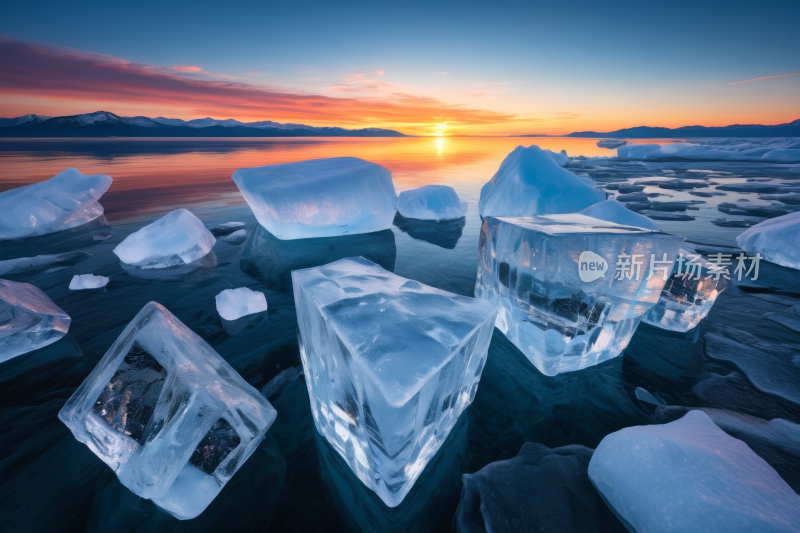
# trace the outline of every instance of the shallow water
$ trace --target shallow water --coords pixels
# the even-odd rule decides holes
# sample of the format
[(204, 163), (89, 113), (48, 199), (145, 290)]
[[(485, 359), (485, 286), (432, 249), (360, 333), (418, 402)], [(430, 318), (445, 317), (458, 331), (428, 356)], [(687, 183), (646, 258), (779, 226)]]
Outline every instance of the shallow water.
[[(84, 250), (42, 270), (6, 272), (2, 277), (35, 284), (74, 319), (68, 335), (57, 343), (0, 365), (0, 425), (2, 429), (0, 467), (4, 496), (0, 501), (4, 531), (87, 530), (171, 530), (372, 531), (441, 530), (450, 528), (461, 492), (461, 475), (515, 455), (526, 440), (552, 447), (578, 443), (594, 448), (606, 434), (628, 426), (658, 422), (652, 405), (639, 401), (633, 391), (641, 386), (669, 405), (725, 409), (766, 419), (783, 418), (800, 424), (800, 405), (793, 400), (798, 386), (773, 375), (766, 383), (745, 364), (709, 358), (707, 333), (740, 340), (744, 331), (756, 339), (748, 346), (767, 353), (787, 369), (800, 369), (800, 334), (763, 316), (800, 302), (800, 272), (762, 262), (758, 281), (734, 281), (695, 330), (679, 335), (641, 324), (623, 355), (586, 370), (545, 377), (496, 329), (477, 395), (402, 504), (391, 510), (363, 485), (314, 429), (305, 383), (292, 368), (300, 367), (294, 306), (288, 282), (289, 271), (354, 255), (366, 256), (400, 275), (459, 294), (473, 295), (480, 221), (477, 210), (479, 190), (514, 146), (534, 144), (573, 155), (610, 156), (616, 151), (598, 148), (594, 139), (414, 138), (410, 139), (172, 140), (0, 140), (0, 191), (42, 180), (73, 166), (85, 173), (107, 173), (116, 180), (102, 200), (108, 223), (0, 246), (0, 260)], [(74, 438), (57, 417), (57, 412), (136, 313), (150, 300), (161, 303), (216, 349), (246, 380), (261, 390), (283, 371), (282, 379), (265, 388), (279, 415), (261, 446), (199, 518), (181, 523), (124, 488), (110, 469)], [(390, 230), (362, 236), (281, 242), (259, 227), (229, 176), (237, 168), (305, 159), (348, 155), (360, 157), (388, 166), (399, 190), (431, 183), (451, 184), (470, 206), (464, 223), (435, 225), (397, 219)], [(179, 206), (191, 209), (209, 228), (228, 221), (245, 221), (248, 241), (237, 246), (218, 239), (211, 256), (185, 270), (153, 273), (124, 269), (111, 250), (130, 233)], [(571, 169), (604, 183), (669, 178), (698, 179), (713, 183), (699, 191), (717, 191), (718, 186), (762, 177), (783, 184), (800, 184), (798, 166), (748, 163), (624, 162), (609, 160)], [(711, 220), (726, 216), (716, 208), (722, 202), (771, 203), (755, 193), (725, 192), (726, 196), (701, 197), (648, 184), (643, 192), (671, 196), (653, 198), (662, 201), (701, 200), (689, 221), (657, 221), (663, 229), (697, 243), (733, 246), (742, 228), (718, 227)], [(268, 314), (231, 337), (216, 312), (214, 298), (221, 290), (243, 286), (266, 293)], [(800, 491), (800, 458), (751, 444), (796, 491)], [(68, 291), (71, 276), (88, 272), (112, 279), (104, 291)], [(756, 223), (764, 218), (727, 216)]]

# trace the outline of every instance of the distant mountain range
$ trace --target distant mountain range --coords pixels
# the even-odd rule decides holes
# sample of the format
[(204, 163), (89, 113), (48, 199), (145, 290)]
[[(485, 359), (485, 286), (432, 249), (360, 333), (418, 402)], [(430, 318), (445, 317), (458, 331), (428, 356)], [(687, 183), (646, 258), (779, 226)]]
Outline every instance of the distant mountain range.
[(800, 137), (800, 119), (788, 123), (777, 125), (746, 125), (738, 124), (721, 127), (687, 126), (678, 128), (650, 127), (644, 126), (622, 129), (611, 132), (597, 132), (591, 131), (570, 133), (566, 137), (605, 138), (621, 139), (636, 138), (692, 138), (715, 137)]
[(353, 130), (336, 127), (316, 127), (300, 124), (265, 121), (245, 123), (231, 119), (222, 120), (207, 118), (187, 121), (162, 117), (152, 118), (142, 116), (130, 117), (122, 117), (106, 111), (98, 111), (91, 113), (58, 117), (41, 116), (32, 114), (14, 118), (0, 118), (0, 137), (287, 137), (310, 136), (367, 137), (401, 137), (406, 135), (393, 130), (377, 128), (368, 128)]

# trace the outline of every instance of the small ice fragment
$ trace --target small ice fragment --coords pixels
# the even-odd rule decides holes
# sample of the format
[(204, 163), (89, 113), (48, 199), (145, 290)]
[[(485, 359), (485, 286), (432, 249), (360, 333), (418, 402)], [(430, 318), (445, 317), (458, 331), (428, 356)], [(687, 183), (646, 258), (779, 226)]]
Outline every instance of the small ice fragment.
[(235, 245), (239, 245), (243, 243), (246, 239), (247, 234), (246, 230), (242, 229), (241, 230), (237, 230), (227, 235), (219, 237), (219, 239), (230, 244)]
[(197, 217), (185, 209), (178, 209), (126, 237), (113, 251), (124, 263), (144, 269), (153, 268), (163, 268), (191, 263), (208, 254), (217, 241)]
[(0, 363), (50, 344), (58, 340), (66, 334), (72, 319), (49, 299), (46, 294), (33, 285), (0, 279)]
[(269, 308), (265, 295), (261, 292), (257, 292), (245, 287), (240, 288), (223, 290), (216, 297), (216, 308), (221, 317), (230, 321), (236, 320), (244, 316), (265, 311)]
[(77, 440), (85, 444), (115, 471), (121, 483), (140, 497), (149, 499), (179, 519), (191, 519), (201, 514), (255, 450), (276, 417), (275, 409), (203, 340), (160, 304), (149, 302), (131, 321), (92, 372), (69, 399), (59, 413), (59, 417), (69, 428)]
[(793, 532), (800, 521), (800, 498), (767, 462), (756, 454), (743, 442), (726, 434), (704, 412), (695, 410), (669, 424), (629, 427), (606, 436), (596, 449), (588, 468), (589, 478), (607, 503), (632, 531), (645, 531), (655, 533), (681, 531), (698, 531), (726, 533), (732, 531)]
[(223, 223), (210, 229), (210, 232), (216, 237), (220, 237), (232, 233), (245, 226), (244, 222), (232, 221), (234, 222), (229, 222)]
[(525, 216), (541, 214), (573, 213), (606, 199), (605, 193), (589, 185), (573, 173), (559, 166), (547, 152), (534, 145), (528, 148), (520, 146), (515, 149), (505, 158), (496, 174), (481, 189), (479, 210), (481, 217), (494, 216)]
[(635, 390), (635, 395), (640, 401), (654, 405), (664, 405), (663, 401), (657, 398), (652, 394), (646, 390), (638, 386)]
[(453, 294), (398, 276), (363, 258), (347, 258), (322, 266), (292, 272), (298, 320), (298, 341), (316, 429), (338, 452), (360, 480), (390, 507), (398, 506), (443, 442), (461, 414), (474, 398), (485, 362), (497, 310), (488, 302)]
[(436, 221), (458, 219), (464, 216), (467, 211), (468, 205), (460, 200), (456, 192), (452, 187), (441, 185), (427, 185), (419, 188), (404, 191), (399, 194), (397, 207), (398, 211), (403, 217), (422, 220), (432, 220)]
[(108, 189), (113, 180), (107, 175), (84, 175), (73, 167), (58, 174), (49, 180), (13, 189), (0, 193), (0, 240), (15, 239), (51, 233), (83, 225), (103, 215), (103, 207), (96, 202)]
[(736, 240), (737, 244), (751, 256), (761, 253), (761, 257), (769, 261), (789, 268), (800, 269), (800, 212), (796, 212), (770, 219), (760, 223), (748, 229), (738, 236)]
[(660, 231), (660, 228), (649, 218), (632, 211), (619, 201), (610, 199), (591, 205), (578, 213), (602, 220), (618, 224)]
[(261, 390), (261, 394), (267, 398), (273, 398), (280, 394), (288, 385), (302, 376), (303, 372), (300, 366), (290, 367), (285, 369), (267, 383)]
[(69, 290), (76, 290), (95, 289), (104, 287), (109, 283), (109, 278), (103, 276), (99, 276), (91, 274), (86, 274), (73, 276), (69, 286)]
[(232, 177), (260, 224), (279, 239), (286, 240), (375, 232), (390, 228), (397, 208), (397, 197), (389, 170), (382, 166), (353, 157), (339, 157), (240, 169), (235, 171)]
[(0, 261), (0, 275), (5, 275), (16, 274), (27, 272), (67, 268), (75, 265), (91, 257), (91, 254), (83, 251), (74, 251), (61, 254), (55, 254), (41, 255), (33, 257), (27, 257)]

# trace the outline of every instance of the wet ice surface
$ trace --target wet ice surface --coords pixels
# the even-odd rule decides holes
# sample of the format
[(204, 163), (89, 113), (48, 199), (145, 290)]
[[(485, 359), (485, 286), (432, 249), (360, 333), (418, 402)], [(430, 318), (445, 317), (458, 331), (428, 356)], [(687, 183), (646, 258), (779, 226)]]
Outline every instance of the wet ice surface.
[[(777, 419), (800, 423), (800, 404), (795, 383), (785, 377), (800, 368), (800, 334), (773, 319), (800, 303), (800, 271), (763, 263), (757, 281), (732, 281), (697, 327), (684, 334), (640, 324), (623, 355), (590, 368), (552, 377), (543, 376), (503, 335), (495, 331), (477, 394), (400, 506), (388, 509), (315, 430), (304, 377), (291, 370), (275, 383), (279, 374), (301, 366), (289, 272), (360, 254), (399, 275), (458, 294), (473, 295), (480, 223), (476, 208), (468, 211), (463, 228), (401, 226), (402, 221), (384, 232), (286, 243), (260, 229), (248, 206), (243, 205), (206, 207), (175, 204), (140, 220), (111, 220), (115, 235), (96, 241), (91, 231), (74, 238), (66, 249), (59, 239), (0, 248), (0, 256), (10, 259), (79, 252), (62, 261), (1, 276), (35, 285), (73, 318), (69, 333), (56, 343), (5, 362), (0, 367), (0, 423), (7, 443), (0, 471), (8, 496), (0, 504), (5, 530), (26, 532), (61, 528), (92, 531), (267, 529), (274, 531), (406, 530), (439, 531), (451, 528), (461, 495), (461, 474), (475, 472), (495, 461), (514, 458), (526, 440), (553, 448), (575, 444), (595, 448), (604, 436), (625, 427), (670, 421), (659, 416), (658, 406), (639, 399), (638, 386), (669, 406), (712, 408), (765, 420), (753, 429), (762, 437), (747, 443), (796, 491), (800, 491), (800, 460), (778, 431), (758, 429)], [(144, 304), (157, 300), (215, 349), (253, 387), (266, 390), (279, 415), (258, 449), (198, 518), (182, 523), (122, 486), (115, 474), (57, 420), (58, 411)], [(171, 278), (146, 278), (127, 271), (111, 251), (124, 237), (177, 207), (190, 207), (208, 229), (230, 221), (244, 221), (248, 240), (238, 247), (217, 239), (212, 262)], [(800, 170), (797, 166), (747, 163), (673, 162), (641, 163), (608, 161), (574, 171), (587, 174), (601, 185), (663, 179), (719, 183), (747, 183), (751, 179), (800, 185)], [(640, 191), (659, 201), (705, 200), (687, 211), (695, 221), (656, 221), (661, 228), (705, 245), (734, 247), (742, 228), (715, 226), (714, 219), (762, 221), (761, 217), (725, 214), (717, 209), (719, 203), (769, 205), (776, 194), (721, 191), (715, 185), (683, 191), (647, 185)], [(227, 334), (214, 304), (221, 290), (243, 286), (266, 294), (270, 311), (236, 337)], [(111, 278), (104, 291), (68, 291), (72, 276), (89, 272)], [(455, 187), (463, 201), (477, 202), (477, 192)], [(691, 194), (705, 191), (725, 195), (704, 197)]]

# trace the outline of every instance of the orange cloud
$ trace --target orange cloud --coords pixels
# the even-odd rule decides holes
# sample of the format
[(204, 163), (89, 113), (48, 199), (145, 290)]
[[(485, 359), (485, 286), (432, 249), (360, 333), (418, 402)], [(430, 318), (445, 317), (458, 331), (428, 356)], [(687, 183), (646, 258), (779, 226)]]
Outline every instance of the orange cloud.
[[(448, 104), (436, 99), (393, 93), (381, 98), (340, 98), (264, 86), (205, 74), (198, 76), (196, 67), (176, 67), (168, 68), (130, 62), (116, 57), (65, 48), (0, 38), (0, 97), (37, 98), (66, 103), (83, 102), (98, 102), (180, 109), (193, 115), (230, 116), (245, 120), (271, 120), (351, 127), (390, 127), (409, 133), (425, 133), (434, 124), (445, 122), (455, 125), (476, 125), (497, 124), (513, 120), (516, 116), (506, 113)], [(377, 88), (386, 83), (375, 79), (385, 72), (376, 71), (349, 82), (358, 85), (371, 85)]]

